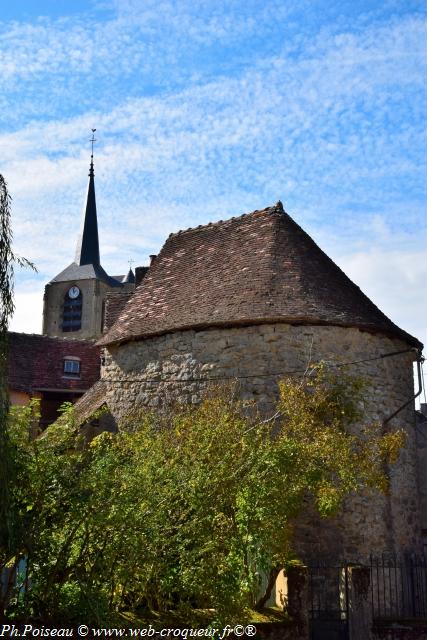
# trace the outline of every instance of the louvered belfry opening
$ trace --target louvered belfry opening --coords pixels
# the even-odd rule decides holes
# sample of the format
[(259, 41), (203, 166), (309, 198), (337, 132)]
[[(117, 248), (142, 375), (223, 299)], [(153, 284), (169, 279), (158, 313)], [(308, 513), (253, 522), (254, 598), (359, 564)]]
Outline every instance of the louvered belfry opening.
[(67, 292), (64, 298), (62, 328), (63, 332), (73, 332), (81, 329), (82, 311), (82, 294), (80, 290), (77, 298), (72, 299)]

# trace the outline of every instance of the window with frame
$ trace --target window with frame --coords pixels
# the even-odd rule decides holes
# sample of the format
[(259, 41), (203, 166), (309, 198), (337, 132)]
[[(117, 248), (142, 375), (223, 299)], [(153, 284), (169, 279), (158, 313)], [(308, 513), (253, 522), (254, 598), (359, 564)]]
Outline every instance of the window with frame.
[(63, 373), (67, 376), (80, 377), (81, 368), (81, 364), (79, 359), (71, 358), (65, 358), (63, 362)]
[(76, 298), (71, 298), (68, 290), (64, 297), (63, 310), (62, 332), (71, 332), (81, 330), (82, 308), (82, 295), (81, 290)]

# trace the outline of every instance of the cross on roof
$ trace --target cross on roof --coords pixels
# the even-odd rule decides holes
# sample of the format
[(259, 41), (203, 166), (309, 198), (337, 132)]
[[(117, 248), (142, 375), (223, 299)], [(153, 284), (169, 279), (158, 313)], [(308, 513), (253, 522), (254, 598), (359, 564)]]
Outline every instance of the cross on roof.
[(92, 128), (92, 138), (90, 139), (91, 143), (91, 155), (93, 158), (93, 146), (96, 141), (94, 134), (96, 130), (95, 128)]

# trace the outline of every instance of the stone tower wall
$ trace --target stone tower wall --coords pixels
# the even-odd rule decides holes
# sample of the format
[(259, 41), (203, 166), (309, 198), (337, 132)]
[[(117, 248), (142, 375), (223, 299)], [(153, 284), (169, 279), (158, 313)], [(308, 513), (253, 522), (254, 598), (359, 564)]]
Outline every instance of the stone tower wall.
[[(45, 288), (43, 315), (43, 334), (53, 337), (65, 337), (81, 339), (99, 338), (102, 334), (102, 324), (104, 304), (107, 292), (112, 288), (103, 282), (96, 279), (85, 279), (65, 282), (55, 282), (47, 284)], [(82, 312), (82, 325), (80, 330), (71, 332), (62, 332), (62, 322), (64, 299), (67, 292), (74, 284), (81, 290), (83, 299)]]
[[(407, 349), (408, 345), (400, 340), (372, 334), (355, 329), (326, 326), (295, 326), (284, 324), (267, 324), (246, 327), (183, 331), (128, 343), (106, 350), (102, 378), (105, 382), (107, 402), (118, 423), (124, 425), (128, 416), (142, 407), (156, 408), (174, 399), (196, 404), (210, 385), (237, 380), (240, 398), (255, 401), (262, 412), (267, 415), (273, 412), (278, 393), (277, 380), (287, 372), (304, 371), (309, 361), (346, 362), (376, 357), (385, 353)], [(392, 422), (393, 426), (404, 428), (408, 435), (406, 448), (401, 452), (399, 461), (391, 470), (391, 489), (389, 495), (369, 494), (349, 498), (340, 517), (314, 524), (315, 517), (312, 513), (300, 521), (297, 538), (299, 551), (303, 555), (334, 553), (355, 561), (368, 554), (419, 548), (420, 536), (413, 408), (410, 404)], [(364, 411), (367, 421), (381, 420), (392, 413), (413, 395), (413, 352), (401, 355), (353, 365), (346, 368), (349, 373), (365, 378), (369, 386), (365, 401)]]

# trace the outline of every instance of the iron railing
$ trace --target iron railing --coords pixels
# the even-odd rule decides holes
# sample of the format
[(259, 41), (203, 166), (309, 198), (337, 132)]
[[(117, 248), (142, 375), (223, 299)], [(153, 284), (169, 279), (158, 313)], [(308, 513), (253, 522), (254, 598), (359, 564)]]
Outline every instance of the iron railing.
[(370, 557), (372, 610), (374, 618), (382, 619), (387, 618), (401, 619), (410, 618), (427, 618), (427, 560), (426, 556), (405, 555), (383, 554), (381, 557)]

